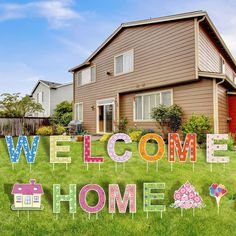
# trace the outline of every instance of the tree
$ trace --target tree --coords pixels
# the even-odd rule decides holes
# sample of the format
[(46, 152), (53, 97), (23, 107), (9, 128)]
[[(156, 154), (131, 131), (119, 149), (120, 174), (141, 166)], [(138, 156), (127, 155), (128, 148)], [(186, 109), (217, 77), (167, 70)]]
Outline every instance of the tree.
[(20, 93), (15, 93), (11, 94), (9, 93), (5, 93), (0, 95), (1, 98), (0, 103), (0, 114), (2, 117), (15, 118), (13, 117), (21, 118), (21, 128), (22, 128), (21, 132), (23, 135), (24, 131), (25, 118), (28, 114), (38, 112), (42, 112), (43, 110), (42, 105), (36, 102), (28, 95), (26, 95), (23, 97), (20, 96)]
[(70, 122), (72, 119), (72, 103), (71, 103), (67, 101), (64, 101), (62, 102), (56, 106), (56, 108), (52, 117), (52, 120), (54, 124), (59, 124), (65, 126), (67, 126)]

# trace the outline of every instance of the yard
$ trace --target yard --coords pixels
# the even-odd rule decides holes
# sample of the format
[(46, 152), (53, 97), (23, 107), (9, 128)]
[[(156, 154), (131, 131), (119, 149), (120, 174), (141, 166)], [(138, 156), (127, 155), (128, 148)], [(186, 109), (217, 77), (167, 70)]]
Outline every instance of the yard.
[[(49, 138), (45, 137), (40, 140), (40, 145), (36, 159), (36, 163), (32, 165), (32, 170), (30, 171), (25, 159), (21, 157), (20, 163), (15, 165), (15, 170), (12, 169), (4, 139), (0, 139), (0, 170), (1, 176), (0, 181), (1, 185), (0, 206), (0, 228), (1, 234), (8, 235), (110, 235), (214, 235), (233, 235), (236, 230), (236, 163), (235, 152), (225, 151), (220, 154), (231, 156), (231, 162), (227, 164), (224, 171), (223, 165), (218, 164), (213, 166), (213, 173), (210, 172), (210, 165), (205, 162), (205, 149), (198, 149), (198, 160), (195, 166), (195, 172), (192, 171), (192, 166), (189, 162), (181, 164), (175, 162), (172, 173), (166, 155), (159, 163), (159, 171), (156, 172), (155, 164), (150, 164), (148, 174), (146, 170), (146, 163), (139, 156), (136, 143), (127, 145), (133, 152), (132, 159), (127, 162), (124, 170), (122, 164), (118, 164), (118, 171), (115, 173), (115, 163), (109, 159), (106, 153), (106, 144), (96, 141), (92, 143), (92, 149), (93, 155), (104, 155), (105, 163), (101, 165), (101, 170), (98, 169), (98, 165), (89, 165), (88, 172), (82, 160), (82, 143), (70, 142), (72, 162), (67, 171), (64, 164), (56, 164), (54, 172), (49, 160)], [(108, 212), (108, 201), (105, 207), (98, 215), (98, 219), (93, 215), (88, 220), (88, 214), (82, 211), (77, 201), (77, 212), (74, 220), (68, 212), (68, 203), (62, 203), (61, 212), (57, 220), (52, 211), (52, 190), (55, 183), (60, 184), (64, 194), (68, 193), (68, 184), (77, 184), (77, 192), (87, 183), (97, 183), (105, 189), (107, 200), (108, 183), (119, 183), (122, 193), (126, 184), (131, 183), (137, 184), (137, 212), (132, 220), (130, 213), (122, 214), (116, 213), (113, 218)], [(45, 209), (40, 212), (30, 212), (30, 222), (27, 218), (27, 212), (21, 212), (19, 218), (16, 212), (9, 210), (14, 201), (10, 191), (14, 183), (28, 183), (30, 178), (35, 178), (37, 182), (43, 184), (44, 193), (42, 203)], [(173, 201), (173, 193), (187, 180), (194, 185), (206, 205), (206, 209), (196, 209), (194, 218), (191, 210), (185, 210), (182, 218), (179, 210), (168, 207)], [(167, 205), (167, 211), (163, 213), (163, 219), (160, 218), (160, 213), (149, 213), (148, 220), (142, 206), (143, 188), (143, 182), (166, 182), (165, 200), (159, 203)], [(217, 208), (215, 200), (209, 194), (208, 186), (214, 182), (221, 183), (228, 187), (229, 192), (221, 201), (220, 215), (217, 215)], [(124, 143), (118, 143), (116, 147), (121, 153), (124, 149)], [(148, 144), (150, 154), (155, 152), (155, 144)], [(96, 197), (89, 201), (95, 203)]]

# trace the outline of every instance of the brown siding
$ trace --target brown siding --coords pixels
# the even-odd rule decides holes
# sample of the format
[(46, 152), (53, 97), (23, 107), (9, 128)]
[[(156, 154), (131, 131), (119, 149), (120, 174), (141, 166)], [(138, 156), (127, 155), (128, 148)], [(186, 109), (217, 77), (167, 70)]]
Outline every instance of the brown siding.
[[(183, 119), (185, 120), (190, 117), (193, 113), (200, 114), (204, 114), (208, 116), (213, 120), (213, 85), (212, 80), (201, 80), (201, 81), (189, 84), (182, 85), (171, 87), (166, 87), (162, 89), (173, 88), (173, 103), (178, 105), (182, 107), (184, 112)], [(134, 127), (134, 126), (138, 127), (149, 128), (156, 128), (156, 122), (139, 122), (133, 121), (133, 104), (134, 98), (136, 93), (131, 93), (120, 96), (120, 117), (122, 118), (127, 117), (129, 123), (128, 124), (129, 127)], [(150, 93), (156, 90), (149, 90)], [(147, 93), (147, 91), (144, 92)]]
[[(75, 103), (79, 102), (83, 102), (84, 112), (84, 126), (90, 132), (96, 132), (96, 112), (90, 108), (96, 105), (96, 99), (116, 98), (118, 92), (125, 92), (139, 88), (145, 89), (150, 88), (164, 86), (171, 84), (195, 79), (195, 50), (194, 19), (187, 20), (150, 25), (128, 28), (123, 30), (92, 60), (92, 64), (96, 64), (96, 82), (75, 89)], [(114, 76), (114, 56), (130, 49), (134, 49), (134, 72), (118, 76)], [(108, 76), (105, 72), (110, 71), (112, 75)], [(128, 113), (133, 112), (128, 109)]]
[[(200, 25), (199, 32), (199, 67), (200, 71), (215, 72), (221, 73), (221, 58), (222, 56), (220, 52), (214, 44), (210, 38), (201, 26)], [(226, 75), (232, 80), (234, 79), (234, 74), (233, 70), (227, 62), (225, 64), (226, 71)]]
[(227, 89), (220, 85), (218, 87), (218, 111), (219, 129), (219, 133), (228, 133), (229, 131), (227, 120), (228, 116), (229, 118), (228, 111), (228, 106)]

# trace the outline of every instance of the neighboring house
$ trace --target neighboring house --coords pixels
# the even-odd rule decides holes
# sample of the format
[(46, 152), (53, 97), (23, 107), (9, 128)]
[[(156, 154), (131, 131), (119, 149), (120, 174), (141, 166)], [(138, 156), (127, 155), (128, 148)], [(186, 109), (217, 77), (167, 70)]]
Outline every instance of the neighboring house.
[(72, 102), (73, 98), (73, 87), (72, 82), (70, 83), (62, 84), (43, 80), (39, 80), (33, 90), (31, 94), (31, 97), (37, 102), (41, 104), (44, 110), (43, 112), (39, 113), (32, 114), (32, 116), (37, 117), (49, 117), (53, 114), (55, 109), (58, 104), (64, 101), (67, 101)]
[(13, 207), (14, 209), (29, 208), (29, 209), (36, 208), (41, 208), (41, 195), (44, 194), (42, 187), (40, 184), (36, 184), (35, 181), (36, 180), (31, 179), (30, 182), (30, 184), (14, 184), (12, 191), (12, 193), (14, 196), (14, 203)]
[[(129, 127), (155, 128), (156, 124), (150, 117), (150, 112), (152, 108), (161, 104), (171, 105), (176, 104), (183, 108), (184, 120), (191, 116), (193, 112), (206, 115), (212, 119), (214, 124), (214, 132), (219, 133), (229, 133), (229, 124), (235, 121), (236, 109), (229, 109), (228, 98), (232, 98), (232, 107), (236, 107), (236, 86), (235, 82), (236, 64), (235, 60), (228, 49), (206, 12), (202, 11), (181, 14), (121, 24), (116, 30), (84, 63), (69, 70), (73, 75), (74, 105), (74, 118), (83, 121), (85, 129), (92, 133), (101, 133), (112, 132), (122, 118), (127, 117)], [(236, 128), (231, 128), (230, 132), (236, 132)]]

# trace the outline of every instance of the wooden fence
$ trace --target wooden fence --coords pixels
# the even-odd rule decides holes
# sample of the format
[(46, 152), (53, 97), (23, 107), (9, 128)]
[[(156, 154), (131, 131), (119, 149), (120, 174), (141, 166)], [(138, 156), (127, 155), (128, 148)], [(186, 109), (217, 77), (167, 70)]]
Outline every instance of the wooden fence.
[(24, 133), (24, 135), (34, 135), (39, 127), (44, 126), (50, 125), (50, 122), (48, 118), (28, 117), (30, 118), (24, 118), (24, 124), (23, 126), (22, 118), (0, 118), (0, 136), (4, 136), (8, 135), (17, 136), (21, 135)]

